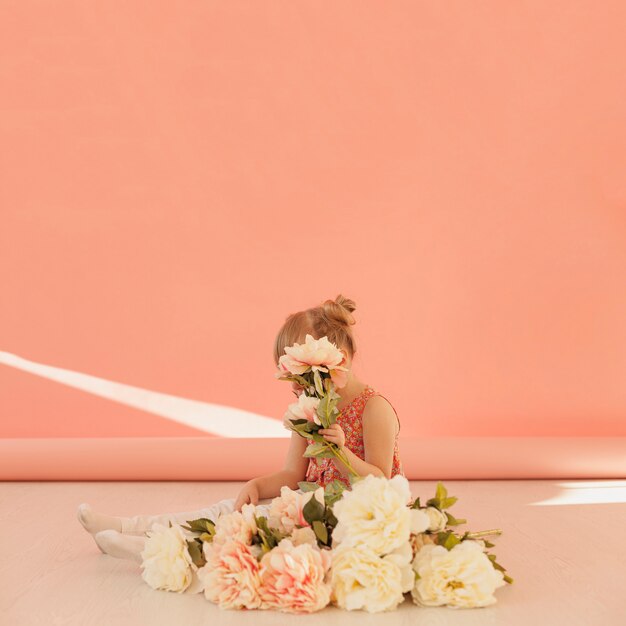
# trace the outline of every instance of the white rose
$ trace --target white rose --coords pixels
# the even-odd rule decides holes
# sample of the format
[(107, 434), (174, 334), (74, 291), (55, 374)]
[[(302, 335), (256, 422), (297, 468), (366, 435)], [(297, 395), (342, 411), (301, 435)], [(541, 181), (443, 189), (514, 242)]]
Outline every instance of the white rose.
[(423, 512), (416, 509), (410, 509), (407, 505), (411, 497), (408, 481), (405, 476), (398, 474), (390, 479), (369, 474), (352, 485), (352, 489), (344, 491), (341, 498), (333, 505), (333, 512), (338, 521), (333, 533), (333, 547), (341, 543), (347, 543), (351, 545), (366, 544), (378, 554), (388, 553), (408, 542), (410, 533), (420, 532), (428, 527), (428, 518)]
[(331, 592), (331, 602), (340, 608), (350, 610), (363, 609), (371, 613), (394, 610), (404, 599), (404, 594), (413, 588), (414, 576), (411, 565), (412, 551), (409, 544), (405, 543), (394, 551), (382, 557), (364, 544), (353, 546), (342, 544), (332, 550), (332, 562), (330, 572)]
[(443, 531), (447, 524), (447, 517), (445, 514), (435, 507), (427, 506), (424, 512), (428, 515), (429, 521), (429, 526), (428, 530), (433, 533)]
[(502, 572), (494, 568), (479, 542), (467, 540), (454, 546), (450, 551), (439, 545), (424, 545), (417, 553), (412, 563), (412, 568), (419, 575), (411, 592), (414, 603), (420, 606), (441, 606), (445, 605), (455, 608), (466, 608), (487, 606), (495, 603), (494, 590), (505, 584)]
[(154, 589), (181, 592), (185, 591), (190, 585), (197, 569), (189, 553), (185, 535), (181, 525), (175, 524), (169, 527), (156, 522), (148, 532), (142, 553), (142, 577), (148, 585)]

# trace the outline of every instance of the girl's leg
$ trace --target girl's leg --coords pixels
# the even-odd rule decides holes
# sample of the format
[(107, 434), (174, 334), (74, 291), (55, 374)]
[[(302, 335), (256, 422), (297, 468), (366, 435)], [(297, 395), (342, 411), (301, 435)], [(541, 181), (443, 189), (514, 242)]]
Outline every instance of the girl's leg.
[[(197, 510), (149, 515), (141, 514), (129, 517), (120, 517), (121, 523), (121, 532), (130, 535), (142, 535), (151, 528), (153, 524), (157, 522), (167, 526), (169, 521), (184, 524), (191, 520), (201, 518), (209, 518), (215, 523), (220, 515), (233, 512), (234, 508), (235, 498), (227, 498), (218, 501), (206, 507)], [(271, 502), (271, 498), (259, 500), (257, 506), (264, 505), (268, 507)], [(262, 508), (259, 512), (265, 509)]]
[[(224, 499), (206, 508), (193, 511), (155, 515), (141, 515), (120, 519), (127, 520), (124, 527), (136, 530), (132, 532), (121, 533), (113, 529), (105, 529), (94, 534), (94, 540), (102, 552), (118, 558), (129, 559), (141, 564), (142, 560), (141, 553), (143, 551), (146, 538), (145, 531), (141, 532), (137, 529), (142, 527), (149, 531), (151, 525), (157, 522), (167, 525), (168, 521), (181, 523), (201, 517), (206, 517), (215, 521), (223, 514), (232, 512), (235, 499)], [(268, 517), (271, 499), (259, 500), (256, 509), (258, 516)]]

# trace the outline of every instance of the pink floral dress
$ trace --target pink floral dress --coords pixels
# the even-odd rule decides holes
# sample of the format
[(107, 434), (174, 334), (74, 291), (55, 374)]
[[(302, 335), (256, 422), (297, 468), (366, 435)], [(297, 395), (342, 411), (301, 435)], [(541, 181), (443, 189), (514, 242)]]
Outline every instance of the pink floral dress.
[[(364, 460), (365, 455), (362, 425), (362, 417), (365, 406), (369, 398), (375, 395), (382, 395), (367, 384), (363, 392), (354, 398), (337, 416), (337, 422), (345, 433), (345, 444), (355, 455)], [(336, 479), (344, 483), (348, 487), (350, 487), (349, 478), (343, 476), (330, 458), (310, 458), (305, 481), (316, 482), (322, 487)], [(395, 437), (391, 477), (397, 474), (404, 474), (398, 450), (398, 435)], [(308, 444), (314, 443), (312, 439), (307, 439)], [(400, 428), (399, 417), (398, 422)]]

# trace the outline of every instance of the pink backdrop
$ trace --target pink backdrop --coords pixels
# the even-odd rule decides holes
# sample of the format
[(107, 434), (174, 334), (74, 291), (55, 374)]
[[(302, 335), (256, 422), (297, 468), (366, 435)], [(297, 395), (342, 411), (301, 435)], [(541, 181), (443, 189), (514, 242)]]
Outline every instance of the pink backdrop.
[(624, 2), (261, 2), (42, 2), (0, 4), (0, 213), (0, 438), (272, 437), (291, 395), (287, 384), (273, 380), (272, 340), (287, 314), (341, 293), (357, 302), (358, 374), (392, 401), (402, 421), (401, 438), (428, 436), (515, 436), (610, 437), (626, 435), (626, 53)]

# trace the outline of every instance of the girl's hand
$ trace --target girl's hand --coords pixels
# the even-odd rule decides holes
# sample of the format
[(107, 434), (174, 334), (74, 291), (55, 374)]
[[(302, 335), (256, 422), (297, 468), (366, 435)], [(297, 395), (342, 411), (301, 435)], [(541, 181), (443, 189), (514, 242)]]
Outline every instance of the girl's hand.
[(258, 504), (259, 498), (258, 486), (253, 481), (254, 479), (245, 484), (238, 495), (234, 504), (234, 511), (241, 512), (243, 504), (249, 503), (254, 504)]
[(326, 429), (319, 429), (317, 432), (323, 436), (326, 440), (335, 444), (340, 448), (338, 449), (343, 449), (345, 445), (345, 434), (340, 425), (336, 422), (330, 426)]

